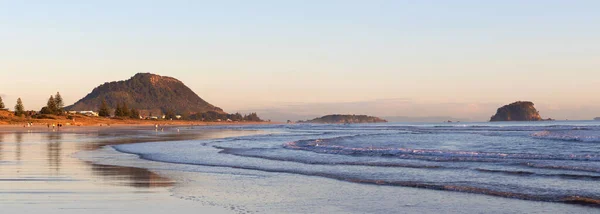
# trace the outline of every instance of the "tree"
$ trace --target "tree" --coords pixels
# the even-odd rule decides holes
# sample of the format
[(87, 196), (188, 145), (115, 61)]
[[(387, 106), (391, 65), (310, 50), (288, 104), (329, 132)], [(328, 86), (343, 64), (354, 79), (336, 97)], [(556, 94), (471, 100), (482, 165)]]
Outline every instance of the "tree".
[(54, 98), (57, 109), (60, 112), (58, 113), (62, 113), (64, 108), (64, 102), (62, 98), (62, 97), (59, 92), (57, 92)]
[(0, 109), (4, 109), (5, 107), (5, 106), (3, 102), (2, 97), (0, 97)]
[(140, 114), (138, 110), (134, 108), (131, 108), (130, 113), (130, 118), (135, 119), (140, 119)]
[(128, 117), (132, 115), (129, 113), (131, 113), (129, 108), (128, 107), (127, 103), (123, 102), (123, 104), (121, 106), (121, 111), (122, 115), (120, 116), (124, 117)]
[(260, 122), (262, 121), (258, 116), (256, 113), (251, 113), (251, 114), (244, 116), (243, 120), (244, 119), (246, 121), (253, 121)]
[(165, 115), (165, 119), (176, 119), (176, 113), (172, 110), (170, 109), (166, 111)]
[(17, 102), (15, 106), (15, 115), (17, 116), (21, 116), (25, 114), (25, 109), (23, 104), (21, 98), (19, 98), (18, 97)]
[(106, 99), (102, 99), (101, 104), (99, 111), (99, 116), (104, 117), (109, 117), (110, 115), (110, 111), (108, 106), (105, 100)]
[(40, 112), (43, 114), (57, 114), (58, 112), (58, 108), (56, 104), (56, 102), (53, 96), (50, 96), (49, 100), (47, 101), (47, 105), (45, 110), (43, 109), (41, 110), (46, 112)]
[(121, 105), (118, 102), (114, 113), (115, 117), (119, 117), (123, 116), (123, 113)]

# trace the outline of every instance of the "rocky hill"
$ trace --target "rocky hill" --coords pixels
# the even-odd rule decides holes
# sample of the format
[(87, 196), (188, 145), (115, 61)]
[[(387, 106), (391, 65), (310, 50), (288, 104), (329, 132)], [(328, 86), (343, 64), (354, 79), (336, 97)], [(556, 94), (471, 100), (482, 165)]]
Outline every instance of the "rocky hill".
[(386, 120), (376, 117), (364, 115), (343, 115), (336, 114), (332, 115), (328, 115), (318, 118), (316, 118), (312, 120), (305, 121), (301, 121), (301, 122), (308, 123), (320, 123), (333, 124), (354, 123), (383, 123), (387, 122)]
[(157, 115), (170, 111), (179, 114), (191, 114), (212, 111), (224, 114), (223, 110), (210, 104), (201, 98), (189, 88), (180, 81), (174, 78), (147, 73), (138, 73), (128, 80), (105, 83), (97, 87), (89, 94), (74, 104), (65, 108), (67, 110), (74, 110), (81, 111), (92, 110), (97, 111), (101, 104), (102, 100), (106, 101), (110, 108), (115, 109), (118, 104), (126, 103), (131, 108), (136, 108), (143, 112), (150, 113)]
[(496, 114), (491, 117), (490, 121), (538, 121), (542, 120), (542, 119), (539, 113), (535, 108), (533, 103), (528, 101), (519, 101), (508, 105), (506, 105), (498, 109)]

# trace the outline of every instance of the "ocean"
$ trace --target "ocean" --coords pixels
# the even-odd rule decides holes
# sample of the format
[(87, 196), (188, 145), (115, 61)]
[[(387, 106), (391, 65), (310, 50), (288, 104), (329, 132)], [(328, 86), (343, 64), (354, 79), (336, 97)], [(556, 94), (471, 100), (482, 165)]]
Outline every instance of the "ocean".
[[(295, 124), (285, 125), (201, 127), (180, 129), (187, 132), (200, 132), (217, 129), (233, 131), (257, 130), (254, 135), (205, 140), (190, 140), (114, 145), (107, 149), (137, 156), (143, 160), (169, 164), (168, 170), (185, 172), (218, 170), (222, 174), (243, 175), (247, 173), (258, 173), (262, 175), (282, 174), (303, 178), (322, 178), (329, 182), (376, 186), (391, 191), (409, 188), (445, 192), (468, 193), (457, 196), (474, 195), (523, 201), (570, 205), (589, 208), (597, 211), (600, 201), (600, 121), (547, 121), (542, 122), (456, 123), (429, 124), (425, 123), (395, 123), (373, 124), (331, 125)], [(393, 211), (383, 208), (380, 213)], [(321, 197), (312, 195), (301, 198)]]

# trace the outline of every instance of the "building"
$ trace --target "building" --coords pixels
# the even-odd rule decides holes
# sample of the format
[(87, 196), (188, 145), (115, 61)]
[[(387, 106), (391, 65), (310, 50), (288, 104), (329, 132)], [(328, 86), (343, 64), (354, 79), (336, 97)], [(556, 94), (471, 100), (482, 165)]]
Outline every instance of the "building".
[(99, 115), (99, 113), (98, 112), (90, 111), (70, 111), (67, 113), (72, 114), (79, 114), (89, 116), (98, 117)]

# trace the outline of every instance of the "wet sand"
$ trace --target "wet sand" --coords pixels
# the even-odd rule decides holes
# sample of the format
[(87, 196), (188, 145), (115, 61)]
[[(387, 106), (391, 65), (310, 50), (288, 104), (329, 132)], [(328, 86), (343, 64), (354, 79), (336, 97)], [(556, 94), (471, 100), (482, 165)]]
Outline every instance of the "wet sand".
[(567, 210), (577, 213), (595, 213), (596, 209), (582, 206), (519, 200), (472, 194), (398, 187), (386, 187), (345, 182), (324, 178), (281, 173), (272, 173), (239, 169), (163, 163), (144, 160), (134, 155), (117, 152), (106, 145), (159, 141), (169, 141), (219, 138), (257, 134), (253, 131), (214, 129), (191, 130), (191, 127), (180, 127), (181, 133), (173, 126), (161, 132), (147, 126), (124, 126), (120, 127), (82, 127), (64, 128), (59, 131), (44, 129), (0, 128), (0, 207), (3, 213), (174, 213), (266, 213), (388, 213), (391, 209), (403, 213), (561, 213)]
[(106, 127), (64, 127), (59, 131), (53, 131), (45, 127), (29, 128), (2, 126), (0, 130), (0, 205), (3, 213), (165, 213), (175, 210), (185, 213), (226, 213), (232, 210), (219, 207), (205, 205), (172, 197), (168, 190), (173, 187), (174, 181), (142, 168), (102, 165), (83, 161), (73, 157), (74, 153), (84, 150), (94, 150), (105, 145), (143, 141), (216, 138), (236, 135), (232, 132), (215, 130), (211, 131), (204, 131), (200, 134), (178, 133), (174, 131), (157, 133), (148, 137), (140, 137), (131, 139), (118, 137), (133, 132), (142, 132), (153, 133), (155, 128), (146, 126)]

